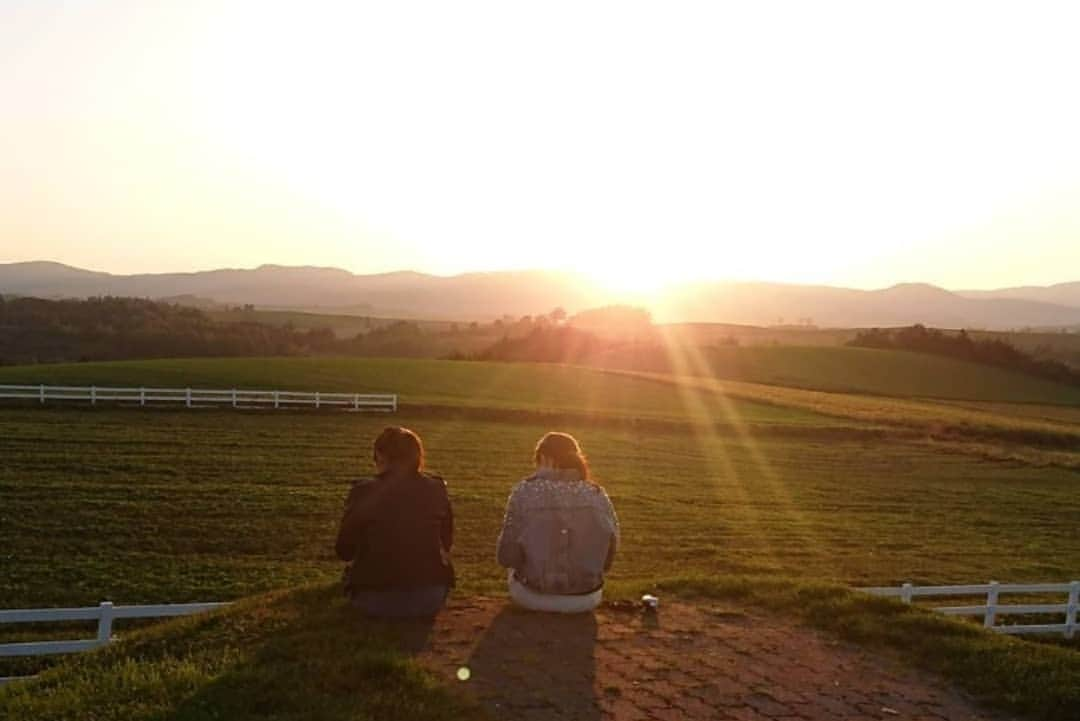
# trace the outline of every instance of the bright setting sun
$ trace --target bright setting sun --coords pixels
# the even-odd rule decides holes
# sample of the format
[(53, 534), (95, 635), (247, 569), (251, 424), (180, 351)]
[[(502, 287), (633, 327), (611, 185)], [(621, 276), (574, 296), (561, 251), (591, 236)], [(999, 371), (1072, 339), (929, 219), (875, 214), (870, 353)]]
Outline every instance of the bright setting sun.
[[(0, 176), (9, 209), (0, 219), (0, 231), (32, 239), (35, 248), (64, 248), (91, 268), (114, 262), (131, 270), (279, 262), (342, 266), (360, 273), (412, 268), (439, 274), (503, 268), (559, 268), (583, 271), (607, 287), (630, 291), (698, 277), (841, 283), (872, 288), (915, 278), (964, 288), (1056, 280), (1054, 269), (1077, 264), (1080, 196), (1080, 100), (1071, 92), (1076, 11), (961, 3), (890, 8), (864, 3), (674, 4), (554, 3), (532, 8), (502, 3), (270, 4), (237, 1), (160, 4), (16, 4), (0, 33), (1, 85), (9, 101), (0, 148), (16, 170)], [(118, 249), (135, 239), (155, 239), (154, 255), (132, 256)], [(62, 214), (42, 212), (56, 194), (71, 198)], [(14, 261), (31, 250), (8, 245), (0, 255)]]

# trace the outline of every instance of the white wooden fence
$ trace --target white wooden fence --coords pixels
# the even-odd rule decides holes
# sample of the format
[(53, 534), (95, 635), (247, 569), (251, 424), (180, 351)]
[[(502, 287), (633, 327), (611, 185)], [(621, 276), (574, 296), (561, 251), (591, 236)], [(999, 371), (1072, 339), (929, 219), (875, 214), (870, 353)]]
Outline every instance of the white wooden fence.
[[(130, 605), (116, 606), (107, 601), (95, 607), (27, 609), (0, 610), (0, 623), (36, 623), (66, 621), (97, 620), (96, 638), (73, 640), (30, 642), (0, 644), (0, 657), (29, 656), (74, 653), (88, 650), (108, 644), (112, 638), (112, 622), (117, 619), (174, 617), (204, 612), (228, 605), (228, 603), (202, 603), (151, 605)], [(21, 677), (0, 677), (1, 684)]]
[[(982, 616), (984, 628), (1007, 634), (1026, 634), (1063, 633), (1066, 638), (1073, 638), (1078, 628), (1078, 613), (1080, 609), (1080, 580), (1067, 583), (1003, 584), (995, 582), (977, 585), (932, 586), (915, 586), (907, 582), (899, 587), (883, 587), (863, 588), (859, 590), (874, 595), (899, 598), (906, 603), (910, 603), (916, 598), (986, 595), (986, 603), (981, 605), (947, 606), (931, 606), (932, 610), (948, 615), (959, 616)], [(1068, 594), (1066, 603), (1048, 604), (1000, 604), (1000, 597), (1006, 594), (1011, 595), (1034, 594)], [(1045, 615), (1049, 614), (1064, 616), (1064, 623), (1006, 625), (997, 623), (998, 616), (1029, 615)]]
[(44, 404), (48, 401), (83, 401), (95, 405), (100, 402), (113, 402), (145, 406), (149, 404), (180, 404), (189, 408), (200, 406), (230, 406), (234, 408), (269, 407), (277, 408), (305, 406), (317, 408), (336, 407), (348, 409), (393, 412), (397, 410), (398, 399), (396, 394), (370, 394), (259, 390), (139, 387), (129, 388), (94, 386), (0, 385), (0, 399), (21, 399)]

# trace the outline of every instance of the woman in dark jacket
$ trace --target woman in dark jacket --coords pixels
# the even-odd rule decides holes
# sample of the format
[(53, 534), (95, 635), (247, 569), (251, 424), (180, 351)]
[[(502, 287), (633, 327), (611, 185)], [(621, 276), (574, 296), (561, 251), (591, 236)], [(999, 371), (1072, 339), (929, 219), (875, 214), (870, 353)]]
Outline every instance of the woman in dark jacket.
[(403, 427), (387, 427), (374, 442), (375, 477), (355, 482), (350, 490), (336, 543), (337, 556), (349, 563), (344, 574), (345, 592), (355, 606), (367, 615), (390, 617), (431, 616), (437, 613), (454, 583), (454, 573), (449, 554), (453, 537), (453, 518), (445, 482), (440, 478), (423, 472), (423, 446), (417, 434)]

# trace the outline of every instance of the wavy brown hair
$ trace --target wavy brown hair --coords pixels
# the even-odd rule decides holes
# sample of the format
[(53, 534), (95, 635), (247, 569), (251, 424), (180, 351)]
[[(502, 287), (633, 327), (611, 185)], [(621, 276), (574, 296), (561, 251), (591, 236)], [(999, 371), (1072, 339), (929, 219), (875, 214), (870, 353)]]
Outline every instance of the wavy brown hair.
[(534, 462), (539, 466), (542, 456), (550, 459), (556, 469), (575, 469), (579, 472), (583, 480), (593, 481), (587, 459), (578, 442), (572, 435), (560, 432), (549, 432), (542, 437), (535, 447), (534, 456)]
[(395, 426), (385, 428), (374, 441), (373, 452), (373, 457), (381, 456), (390, 468), (397, 470), (420, 472), (424, 467), (424, 451), (422, 442), (418, 434), (408, 428)]

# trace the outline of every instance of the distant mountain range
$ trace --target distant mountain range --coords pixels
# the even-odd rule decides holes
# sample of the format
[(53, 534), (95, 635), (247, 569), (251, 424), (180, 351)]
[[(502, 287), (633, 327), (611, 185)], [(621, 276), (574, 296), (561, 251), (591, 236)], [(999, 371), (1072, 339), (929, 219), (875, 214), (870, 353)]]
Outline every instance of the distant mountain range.
[[(264, 266), (254, 269), (227, 269), (189, 273), (119, 275), (85, 270), (52, 262), (0, 263), (0, 294), (53, 298), (110, 295), (168, 299), (192, 305), (247, 304), (270, 308), (289, 308), (390, 317), (462, 320), (486, 320), (499, 317), (546, 313), (559, 305), (571, 313), (619, 300), (578, 274), (542, 271), (472, 273), (445, 278), (408, 271), (374, 275), (358, 275), (336, 268)], [(670, 292), (664, 303), (652, 310), (659, 321), (676, 322), (721, 322), (754, 325), (793, 324), (808, 321), (820, 327), (898, 326), (919, 323), (937, 327), (994, 329), (1080, 327), (1080, 282), (1044, 287), (952, 292), (926, 284), (904, 284), (872, 291), (820, 286), (751, 282), (719, 282), (686, 284)]]
[(957, 294), (967, 298), (980, 299), (990, 298), (1031, 300), (1067, 306), (1080, 307), (1080, 282), (1068, 282), (1045, 287), (1029, 286), (983, 291), (957, 291)]
[(226, 269), (188, 273), (119, 275), (85, 270), (57, 263), (41, 261), (0, 265), (0, 293), (52, 298), (109, 295), (169, 299), (191, 305), (205, 305), (208, 300), (230, 305), (253, 304), (259, 307), (307, 309), (388, 317), (475, 320), (549, 312), (558, 305), (570, 310), (594, 307), (607, 301), (606, 294), (572, 274), (537, 271), (481, 273), (444, 277), (406, 271), (373, 275), (356, 275), (338, 268), (264, 265), (254, 269)]
[(1080, 325), (1080, 283), (1073, 284), (1072, 305), (1053, 303), (1011, 294), (1013, 290), (981, 292), (978, 296), (953, 292), (927, 284), (900, 284), (885, 289), (868, 291), (834, 287), (762, 283), (726, 283), (722, 284), (698, 284), (677, 290), (666, 305), (665, 314), (680, 320), (706, 322), (723, 319), (727, 322), (751, 324), (796, 324), (807, 318), (820, 327), (858, 327), (911, 325), (917, 323), (943, 328), (999, 329), (1072, 327)]

